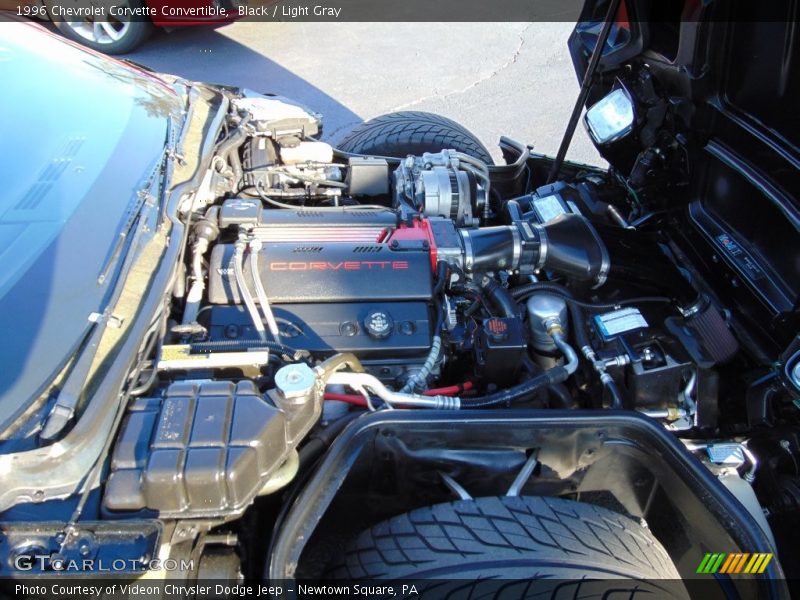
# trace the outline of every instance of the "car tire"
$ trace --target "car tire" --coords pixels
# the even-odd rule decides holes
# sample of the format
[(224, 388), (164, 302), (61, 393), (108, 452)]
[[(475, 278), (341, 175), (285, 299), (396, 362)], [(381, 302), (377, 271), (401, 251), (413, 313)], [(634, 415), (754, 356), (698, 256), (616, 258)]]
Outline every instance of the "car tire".
[(494, 164), (491, 156), (486, 148), (477, 137), (461, 125), (443, 116), (419, 111), (401, 111), (380, 116), (358, 125), (344, 137), (338, 145), (338, 149), (351, 153), (403, 158), (409, 155), (420, 155), (425, 152), (437, 152), (443, 149), (452, 149), (480, 159), (489, 164)]
[[(56, 20), (52, 23), (64, 36), (83, 45), (106, 54), (116, 55), (125, 54), (132, 51), (139, 46), (150, 36), (154, 29), (152, 23), (146, 20), (136, 20), (128, 22), (114, 21), (106, 23), (96, 23), (86, 20), (72, 22)], [(144, 5), (138, 0), (127, 0), (126, 5), (133, 7), (139, 7)]]
[[(462, 597), (484, 597), (487, 592), (486, 577), (502, 580), (541, 580), (542, 586), (553, 582), (561, 584), (568, 580), (584, 580), (578, 595), (606, 590), (602, 586), (610, 583), (614, 590), (625, 591), (625, 598), (659, 594), (655, 597), (687, 597), (679, 575), (666, 551), (649, 531), (631, 518), (602, 507), (558, 498), (534, 497), (487, 497), (440, 504), (415, 510), (382, 522), (362, 533), (345, 549), (341, 563), (330, 571), (330, 577), (347, 579), (448, 580), (462, 586), (466, 584), (483, 585), (483, 590), (473, 590)], [(543, 591), (537, 583), (529, 591), (539, 595)], [(621, 580), (633, 580), (630, 586)], [(595, 583), (587, 587), (589, 579)]]

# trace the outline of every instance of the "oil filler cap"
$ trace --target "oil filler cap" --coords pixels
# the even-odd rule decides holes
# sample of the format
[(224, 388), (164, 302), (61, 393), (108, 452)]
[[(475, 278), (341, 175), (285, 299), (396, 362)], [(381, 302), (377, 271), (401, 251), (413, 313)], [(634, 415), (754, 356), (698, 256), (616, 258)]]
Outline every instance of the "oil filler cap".
[(507, 340), (509, 333), (509, 327), (507, 322), (501, 318), (493, 317), (484, 321), (484, 329), (488, 337), (495, 342), (501, 342)]
[(380, 310), (372, 310), (366, 317), (364, 321), (364, 325), (368, 335), (374, 339), (381, 340), (388, 338), (392, 332), (394, 324), (392, 319), (386, 311)]

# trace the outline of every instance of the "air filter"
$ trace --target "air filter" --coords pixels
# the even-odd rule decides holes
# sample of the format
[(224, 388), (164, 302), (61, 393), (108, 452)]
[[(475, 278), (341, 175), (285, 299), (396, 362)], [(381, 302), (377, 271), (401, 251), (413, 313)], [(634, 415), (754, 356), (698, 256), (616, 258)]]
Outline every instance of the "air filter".
[(729, 361), (739, 352), (739, 344), (728, 328), (720, 312), (711, 303), (707, 303), (702, 309), (686, 319), (686, 326), (700, 342), (709, 357), (716, 364), (721, 364)]

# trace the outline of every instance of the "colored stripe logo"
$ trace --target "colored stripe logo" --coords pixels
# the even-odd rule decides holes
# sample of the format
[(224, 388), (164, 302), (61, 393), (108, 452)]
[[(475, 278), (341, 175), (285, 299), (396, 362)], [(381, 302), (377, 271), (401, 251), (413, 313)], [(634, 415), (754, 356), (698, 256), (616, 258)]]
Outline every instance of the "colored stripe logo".
[(706, 553), (696, 572), (706, 574), (714, 574), (718, 573), (727, 574), (759, 574), (763, 573), (773, 557), (773, 553)]

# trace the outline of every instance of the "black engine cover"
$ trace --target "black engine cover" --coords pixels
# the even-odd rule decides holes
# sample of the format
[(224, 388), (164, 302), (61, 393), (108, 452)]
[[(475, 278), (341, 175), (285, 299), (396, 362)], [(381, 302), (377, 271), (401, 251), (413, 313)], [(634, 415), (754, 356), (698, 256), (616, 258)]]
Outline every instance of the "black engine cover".
[[(280, 330), (282, 341), (292, 347), (319, 353), (353, 352), (364, 358), (395, 360), (401, 356), (411, 360), (425, 355), (430, 349), (433, 279), (430, 253), (425, 245), (391, 241), (390, 234), (397, 225), (397, 215), (391, 211), (375, 210), (326, 211), (322, 210), (262, 210), (260, 202), (236, 199), (225, 202), (220, 215), (221, 229), (241, 227), (247, 230), (248, 240), (257, 240), (262, 246), (258, 256), (258, 271)], [(212, 340), (245, 340), (257, 337), (238, 288), (233, 270), (234, 244), (226, 243), (213, 247), (209, 264), (208, 300), (212, 306), (200, 316)], [(253, 279), (253, 258), (248, 248), (244, 260), (244, 280), (254, 301), (258, 302)]]
[[(377, 359), (421, 356), (429, 351), (431, 341), (430, 320), (430, 310), (427, 304), (420, 302), (397, 302), (381, 303), (362, 302), (348, 303), (273, 305), (272, 309), (281, 333), (281, 341), (294, 348), (301, 348), (315, 353), (352, 352), (361, 357)], [(208, 328), (210, 339), (215, 341), (226, 340), (230, 341), (258, 339), (250, 318), (243, 306), (213, 306), (201, 316), (201, 321)], [(370, 318), (376, 311), (387, 317), (388, 331), (380, 337), (370, 333)]]
[[(430, 301), (432, 294), (432, 272), (429, 252), (421, 250), (392, 250), (388, 244), (379, 243), (321, 242), (266, 242), (260, 252), (258, 265), (261, 278), (271, 303), (317, 303), (375, 301)], [(242, 304), (231, 261), (234, 254), (234, 246), (230, 244), (218, 244), (213, 249), (210, 260), (208, 297), (211, 304)], [(245, 280), (251, 294), (255, 298), (251, 266), (252, 257), (248, 253), (245, 257), (244, 272)]]

